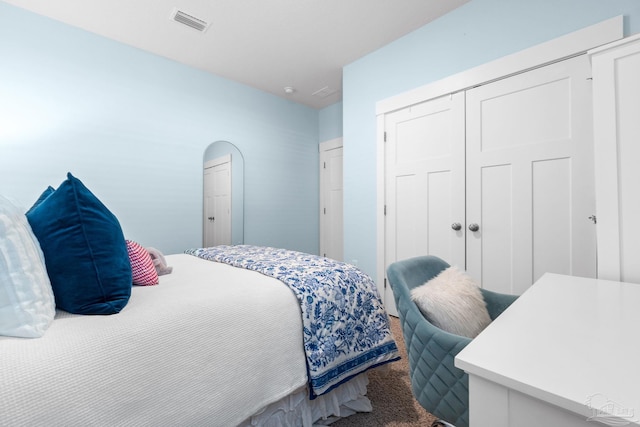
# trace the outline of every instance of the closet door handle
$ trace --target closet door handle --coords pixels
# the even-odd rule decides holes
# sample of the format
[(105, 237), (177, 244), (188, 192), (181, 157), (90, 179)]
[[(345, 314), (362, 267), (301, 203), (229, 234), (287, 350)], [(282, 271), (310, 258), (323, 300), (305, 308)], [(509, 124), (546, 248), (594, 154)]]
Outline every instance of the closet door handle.
[(479, 229), (479, 225), (475, 223), (471, 223), (468, 227), (469, 230), (473, 232), (477, 232)]
[(452, 224), (451, 227), (453, 230), (457, 231), (461, 230), (462, 227), (460, 223), (456, 222)]

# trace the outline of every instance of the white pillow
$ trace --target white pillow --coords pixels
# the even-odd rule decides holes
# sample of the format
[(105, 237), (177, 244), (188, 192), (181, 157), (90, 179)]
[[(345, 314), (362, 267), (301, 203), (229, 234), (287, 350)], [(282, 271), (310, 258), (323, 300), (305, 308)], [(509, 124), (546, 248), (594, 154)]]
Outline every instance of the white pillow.
[(46, 270), (43, 253), (37, 240), (32, 231), (25, 214), (4, 197), (0, 195), (0, 335), (20, 337), (39, 337), (43, 335), (55, 316), (55, 301), (52, 289)]
[(434, 325), (441, 329), (457, 335), (473, 338), (479, 334), (491, 321), (487, 308), (479, 288), (470, 276), (454, 267), (449, 267), (428, 282), (411, 290), (411, 297), (425, 317)]

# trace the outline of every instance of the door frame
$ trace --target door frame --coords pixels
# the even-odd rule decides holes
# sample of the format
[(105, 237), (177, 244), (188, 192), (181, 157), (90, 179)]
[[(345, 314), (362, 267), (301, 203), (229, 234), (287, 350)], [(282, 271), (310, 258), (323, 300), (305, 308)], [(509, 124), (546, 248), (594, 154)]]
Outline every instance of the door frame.
[(620, 39), (624, 37), (623, 15), (620, 15), (571, 33), (445, 78), (378, 102), (376, 106), (377, 124), (376, 161), (376, 250), (377, 254), (376, 265), (376, 285), (383, 296), (386, 283), (385, 246), (385, 231), (384, 227), (385, 203), (385, 114), (419, 103), (484, 84), (585, 53), (597, 47)]

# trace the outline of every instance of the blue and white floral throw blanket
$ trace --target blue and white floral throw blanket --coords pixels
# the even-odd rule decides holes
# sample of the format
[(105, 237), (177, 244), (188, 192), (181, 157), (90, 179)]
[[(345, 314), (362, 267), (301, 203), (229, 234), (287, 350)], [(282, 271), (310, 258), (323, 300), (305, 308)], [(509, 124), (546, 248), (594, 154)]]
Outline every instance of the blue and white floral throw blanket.
[(282, 249), (244, 245), (191, 249), (184, 252), (205, 259), (255, 271), (278, 279), (291, 288), (300, 303), (302, 315), (304, 346), (306, 356), (311, 398), (324, 394), (354, 376), (376, 366), (399, 359), (398, 350), (389, 328), (389, 320), (373, 280), (354, 266), (314, 255)]

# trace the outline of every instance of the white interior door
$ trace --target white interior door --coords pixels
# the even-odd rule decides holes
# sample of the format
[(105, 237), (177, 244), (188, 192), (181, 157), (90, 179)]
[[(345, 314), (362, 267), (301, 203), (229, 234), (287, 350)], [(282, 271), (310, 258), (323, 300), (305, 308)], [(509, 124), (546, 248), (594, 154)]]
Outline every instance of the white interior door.
[[(425, 102), (387, 115), (385, 119), (386, 140), (385, 145), (385, 197), (386, 203), (385, 230), (385, 270), (390, 263), (415, 256), (430, 254), (438, 256), (451, 264), (465, 267), (464, 225), (465, 221), (464, 202), (464, 94), (458, 93)], [(384, 303), (390, 314), (396, 314), (392, 291), (388, 285), (385, 289)], [(452, 224), (461, 224), (458, 228)]]
[(342, 137), (338, 139), (320, 143), (320, 255), (340, 261), (343, 260), (343, 159)]
[(208, 247), (220, 245), (231, 245), (231, 155), (226, 155), (205, 163), (204, 177), (204, 246)]
[(467, 162), (467, 227), (478, 226), (478, 231), (467, 230), (467, 270), (483, 287), (500, 292), (520, 294), (546, 272), (595, 277), (595, 226), (589, 218), (595, 211), (590, 74), (588, 58), (584, 55), (469, 90), (466, 98), (467, 138), (466, 148)]
[(640, 168), (638, 164), (640, 157), (640, 78), (640, 34), (596, 50), (593, 55), (594, 115), (595, 162), (598, 240), (598, 277), (602, 279), (640, 283), (640, 198), (637, 193), (640, 180)]

